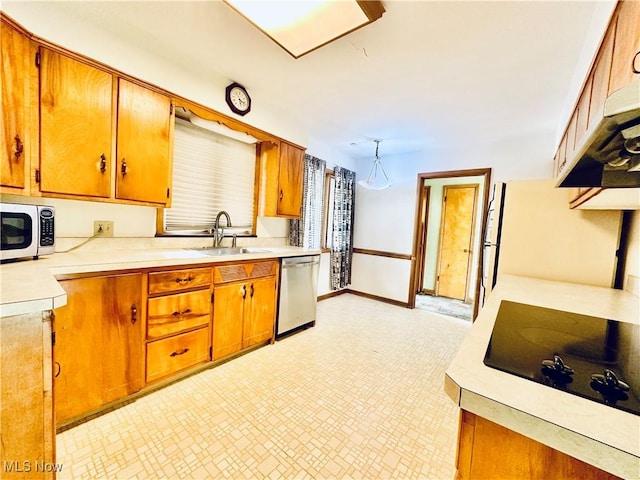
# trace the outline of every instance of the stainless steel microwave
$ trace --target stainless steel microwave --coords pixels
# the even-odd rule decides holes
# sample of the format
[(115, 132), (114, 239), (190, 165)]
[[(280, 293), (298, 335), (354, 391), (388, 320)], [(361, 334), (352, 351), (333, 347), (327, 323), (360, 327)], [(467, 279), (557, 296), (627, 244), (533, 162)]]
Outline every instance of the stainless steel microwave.
[(7, 203), (0, 203), (0, 218), (1, 242), (0, 261), (29, 257), (36, 259), (41, 255), (53, 254), (55, 247), (55, 209), (51, 206), (43, 206)]

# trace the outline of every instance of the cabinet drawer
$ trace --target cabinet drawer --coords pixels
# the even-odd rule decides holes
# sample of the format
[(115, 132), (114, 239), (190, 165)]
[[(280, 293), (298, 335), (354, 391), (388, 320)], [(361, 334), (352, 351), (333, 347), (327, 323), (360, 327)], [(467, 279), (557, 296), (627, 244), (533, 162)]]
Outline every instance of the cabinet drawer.
[(149, 276), (149, 294), (167, 293), (211, 285), (211, 268), (199, 268), (197, 269), (189, 269), (150, 273)]
[(146, 377), (146, 382), (151, 382), (189, 367), (209, 360), (209, 328), (204, 328), (161, 340), (154, 341), (147, 344)]
[(173, 334), (200, 326), (205, 326), (209, 324), (211, 309), (211, 292), (207, 289), (192, 292), (162, 296), (149, 299), (148, 304), (147, 338), (151, 340)]
[(226, 265), (222, 265), (214, 267), (214, 283), (217, 284), (236, 281), (240, 281), (252, 278), (257, 278), (276, 274), (278, 267), (278, 261), (274, 260), (269, 260), (250, 263)]

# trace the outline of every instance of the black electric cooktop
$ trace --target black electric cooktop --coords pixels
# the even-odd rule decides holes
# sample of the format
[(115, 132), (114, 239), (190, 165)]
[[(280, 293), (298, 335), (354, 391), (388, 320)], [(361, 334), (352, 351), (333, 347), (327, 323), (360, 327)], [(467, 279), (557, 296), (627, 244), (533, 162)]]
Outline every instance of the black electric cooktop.
[(484, 360), (487, 366), (572, 394), (638, 415), (640, 414), (640, 325), (633, 324), (502, 300)]

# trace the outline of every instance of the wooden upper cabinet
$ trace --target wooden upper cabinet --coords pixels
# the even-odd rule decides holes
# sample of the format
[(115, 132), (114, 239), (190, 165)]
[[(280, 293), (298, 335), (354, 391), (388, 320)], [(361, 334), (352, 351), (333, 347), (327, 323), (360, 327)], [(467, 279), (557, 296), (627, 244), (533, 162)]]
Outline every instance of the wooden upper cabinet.
[(112, 105), (113, 78), (111, 74), (46, 48), (40, 48), (40, 191), (46, 192), (97, 197), (111, 197)]
[(170, 97), (134, 84), (120, 78), (118, 95), (116, 198), (121, 199), (164, 204), (168, 201), (171, 178), (171, 152), (170, 129), (172, 114)]
[(304, 164), (304, 150), (285, 142), (280, 142), (279, 165), (279, 171), (278, 214), (285, 216), (299, 217), (301, 212), (303, 184)]
[(601, 119), (603, 114), (603, 107), (609, 92), (609, 84), (613, 52), (614, 37), (615, 29), (610, 27), (606, 34), (597, 56), (596, 62), (593, 68), (591, 97), (588, 121), (588, 128)]
[(28, 74), (29, 40), (22, 34), (3, 20), (0, 23), (1, 76), (0, 87), (2, 102), (2, 112), (0, 116), (2, 137), (1, 142), (2, 146), (0, 176), (2, 186), (17, 188), (16, 193), (20, 193), (28, 186), (25, 181), (25, 171), (28, 166), (29, 153), (27, 120), (28, 86)]
[[(609, 86), (610, 93), (630, 83), (635, 78), (640, 77), (639, 71), (640, 65), (640, 34), (640, 1), (636, 0), (624, 0), (619, 3), (617, 16), (615, 20), (615, 39), (613, 49), (613, 56)], [(634, 64), (636, 69), (634, 74)]]
[[(170, 98), (120, 78), (117, 87), (112, 74), (70, 57), (42, 47), (40, 51), (40, 133), (41, 137), (40, 176), (40, 191), (48, 193), (117, 199), (158, 204), (168, 203), (171, 176), (171, 123), (172, 113)], [(117, 161), (112, 154), (116, 145)], [(115, 195), (113, 188), (113, 177), (115, 177)]]

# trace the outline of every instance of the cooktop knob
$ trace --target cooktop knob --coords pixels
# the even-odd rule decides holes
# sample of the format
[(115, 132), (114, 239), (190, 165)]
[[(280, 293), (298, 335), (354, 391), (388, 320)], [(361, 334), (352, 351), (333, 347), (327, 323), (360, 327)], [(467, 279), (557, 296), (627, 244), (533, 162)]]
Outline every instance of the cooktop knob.
[(565, 364), (562, 358), (558, 355), (554, 355), (553, 360), (543, 360), (541, 364), (543, 368), (544, 367), (551, 370), (553, 373), (569, 375), (574, 375), (574, 370), (570, 367)]
[(591, 374), (592, 383), (592, 387), (597, 390), (600, 391), (599, 387), (606, 390), (617, 391), (621, 392), (628, 391), (630, 388), (628, 384), (618, 378), (616, 374), (610, 369), (605, 369), (604, 374)]

